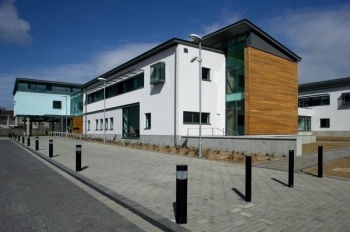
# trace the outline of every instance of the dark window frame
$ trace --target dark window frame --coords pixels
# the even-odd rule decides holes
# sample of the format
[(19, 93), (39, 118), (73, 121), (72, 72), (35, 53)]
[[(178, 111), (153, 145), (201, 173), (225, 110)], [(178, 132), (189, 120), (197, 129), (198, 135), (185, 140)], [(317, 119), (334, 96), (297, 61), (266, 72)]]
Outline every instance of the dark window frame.
[(151, 113), (145, 113), (145, 128), (143, 129), (151, 129)]
[[(199, 112), (197, 112), (183, 111), (183, 124), (199, 124)], [(202, 123), (200, 124), (210, 125), (210, 113), (204, 112), (202, 112)], [(188, 120), (189, 119), (191, 120)]]
[[(62, 101), (58, 101), (54, 100), (53, 103), (53, 109), (62, 109)], [(59, 105), (56, 105), (57, 104)]]
[(330, 119), (328, 118), (320, 118), (320, 128), (330, 128)]
[(160, 83), (164, 83), (166, 80), (166, 67), (165, 62), (158, 62), (150, 66), (150, 84), (153, 85)]
[(210, 68), (202, 67), (202, 80), (209, 81), (211, 81)]

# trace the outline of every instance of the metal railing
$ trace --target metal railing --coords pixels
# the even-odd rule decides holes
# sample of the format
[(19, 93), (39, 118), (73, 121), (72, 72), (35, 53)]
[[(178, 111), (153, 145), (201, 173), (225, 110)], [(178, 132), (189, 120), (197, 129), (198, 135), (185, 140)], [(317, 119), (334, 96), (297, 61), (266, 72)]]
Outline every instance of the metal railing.
[[(202, 132), (204, 130), (211, 130), (211, 134), (212, 136), (217, 135), (227, 136), (227, 132), (225, 132), (225, 128), (222, 128), (222, 131), (220, 128), (216, 128), (212, 127), (214, 128), (202, 128)], [(190, 130), (199, 130), (199, 128), (187, 128), (187, 136), (191, 135), (190, 134)], [(240, 135), (236, 132), (232, 130), (228, 129), (229, 130), (233, 132), (236, 136), (238, 136)], [(219, 131), (219, 133), (214, 134), (214, 130), (215, 132)]]

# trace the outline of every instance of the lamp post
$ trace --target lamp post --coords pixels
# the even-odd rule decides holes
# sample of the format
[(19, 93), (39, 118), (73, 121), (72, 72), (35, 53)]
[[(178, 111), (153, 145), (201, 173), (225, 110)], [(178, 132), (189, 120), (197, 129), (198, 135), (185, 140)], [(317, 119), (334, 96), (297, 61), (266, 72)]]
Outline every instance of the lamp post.
[(67, 96), (65, 95), (61, 95), (61, 97), (65, 97), (66, 99), (66, 138), (67, 136)]
[(202, 117), (201, 100), (202, 96), (201, 92), (202, 82), (202, 64), (201, 53), (201, 44), (202, 38), (199, 36), (195, 34), (192, 34), (188, 37), (193, 40), (194, 43), (198, 43), (199, 47), (199, 56), (197, 60), (197, 57), (192, 58), (191, 63), (195, 61), (196, 59), (199, 63), (199, 158), (202, 158), (202, 140), (201, 136), (202, 130)]
[(105, 134), (106, 121), (105, 114), (105, 100), (106, 96), (105, 91), (106, 87), (105, 89), (106, 85), (106, 79), (104, 78), (99, 78), (97, 79), (104, 82), (104, 122), (103, 126), (104, 136), (104, 144), (105, 142), (105, 137), (106, 139)]

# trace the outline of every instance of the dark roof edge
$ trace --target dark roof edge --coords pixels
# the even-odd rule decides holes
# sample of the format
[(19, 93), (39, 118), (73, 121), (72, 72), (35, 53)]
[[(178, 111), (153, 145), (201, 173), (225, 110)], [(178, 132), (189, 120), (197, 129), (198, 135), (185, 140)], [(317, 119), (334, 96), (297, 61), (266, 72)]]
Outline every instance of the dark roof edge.
[(255, 25), (247, 19), (244, 19), (237, 22), (227, 26), (223, 28), (213, 32), (203, 37), (203, 41), (204, 40), (209, 37), (235, 26), (245, 23), (249, 25), (254, 31), (265, 37), (271, 42), (278, 47), (298, 61), (301, 61), (301, 57), (300, 57), (283, 45), (276, 40), (261, 29)]
[(13, 96), (15, 93), (15, 91), (20, 81), (38, 83), (55, 84), (61, 86), (72, 86), (76, 87), (81, 88), (82, 84), (71, 83), (65, 82), (61, 82), (51, 81), (36, 79), (24, 78), (16, 77), (15, 83), (13, 91)]
[[(107, 77), (123, 70), (148, 58), (171, 47), (175, 46), (179, 44), (192, 47), (198, 48), (198, 44), (184, 40), (176, 38), (173, 38), (151, 49), (132, 59), (103, 74), (95, 78), (81, 86), (81, 88), (84, 88), (88, 86), (97, 82), (97, 78), (101, 77), (103, 78), (107, 78)], [(210, 47), (202, 46), (202, 49), (205, 50), (223, 54), (223, 50), (215, 49)]]
[(348, 86), (350, 86), (350, 77), (344, 77), (346, 78), (341, 78), (329, 80), (322, 81), (316, 82), (312, 82), (298, 85), (299, 89), (298, 91), (301, 92), (313, 90), (323, 89), (339, 87)]

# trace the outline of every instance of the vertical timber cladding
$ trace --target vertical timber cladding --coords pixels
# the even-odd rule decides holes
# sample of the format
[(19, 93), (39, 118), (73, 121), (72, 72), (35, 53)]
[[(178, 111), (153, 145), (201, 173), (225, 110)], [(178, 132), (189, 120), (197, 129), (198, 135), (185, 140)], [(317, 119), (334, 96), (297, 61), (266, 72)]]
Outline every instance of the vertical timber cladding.
[(82, 134), (83, 132), (83, 116), (76, 116), (78, 117), (73, 117), (73, 133)]
[(298, 68), (297, 63), (265, 52), (252, 47), (246, 47), (245, 50), (245, 135), (282, 134), (297, 134), (298, 110)]

